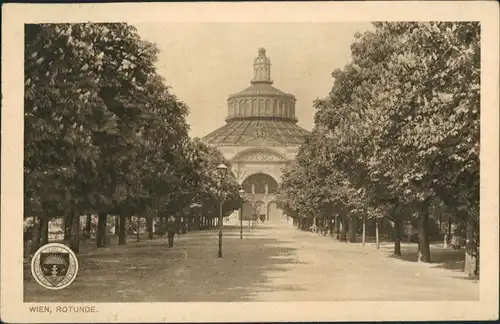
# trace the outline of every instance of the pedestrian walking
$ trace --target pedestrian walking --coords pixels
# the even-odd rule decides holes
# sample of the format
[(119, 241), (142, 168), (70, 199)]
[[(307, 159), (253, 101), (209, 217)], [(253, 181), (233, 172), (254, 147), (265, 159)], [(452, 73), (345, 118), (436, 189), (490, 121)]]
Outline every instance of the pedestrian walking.
[(177, 231), (177, 223), (175, 217), (171, 215), (167, 220), (167, 228), (168, 242), (169, 248), (173, 247), (174, 239), (175, 235)]

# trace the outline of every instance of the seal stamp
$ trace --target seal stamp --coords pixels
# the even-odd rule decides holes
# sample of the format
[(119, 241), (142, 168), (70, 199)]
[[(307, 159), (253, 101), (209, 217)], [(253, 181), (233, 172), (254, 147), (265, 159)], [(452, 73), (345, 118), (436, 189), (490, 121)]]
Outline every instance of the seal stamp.
[(42, 286), (47, 289), (56, 290), (62, 289), (70, 285), (76, 278), (78, 271), (78, 260), (74, 252), (67, 245), (56, 243), (50, 243), (43, 246), (37, 250), (33, 257), (31, 265), (32, 274), (35, 280)]

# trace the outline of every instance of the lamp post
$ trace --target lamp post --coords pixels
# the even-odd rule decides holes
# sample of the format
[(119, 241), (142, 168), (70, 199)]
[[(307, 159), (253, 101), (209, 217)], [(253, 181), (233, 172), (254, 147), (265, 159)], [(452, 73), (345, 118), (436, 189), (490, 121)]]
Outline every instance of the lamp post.
[(225, 178), (228, 169), (227, 166), (222, 163), (218, 165), (216, 169), (220, 176), (219, 200), (220, 207), (219, 220), (219, 234), (218, 257), (221, 258), (222, 256), (222, 240), (223, 218), (223, 208), (222, 191), (223, 179)]
[(240, 218), (240, 239), (244, 238), (243, 237), (243, 211), (244, 199), (245, 193), (243, 189), (241, 189), (240, 188), (239, 193), (241, 200)]

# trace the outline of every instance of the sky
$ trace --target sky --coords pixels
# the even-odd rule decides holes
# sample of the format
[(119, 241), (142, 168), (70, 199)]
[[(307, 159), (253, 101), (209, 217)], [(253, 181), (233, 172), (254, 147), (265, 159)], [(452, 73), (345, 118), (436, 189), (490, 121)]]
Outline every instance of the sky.
[(313, 101), (327, 96), (333, 84), (331, 74), (335, 68), (342, 68), (350, 59), (350, 45), (356, 32), (363, 32), (372, 28), (369, 23), (145, 23), (135, 25), (141, 37), (156, 44), (160, 51), (157, 64), (158, 71), (165, 79), (174, 94), (189, 107), (190, 137), (201, 137), (224, 125), (227, 114), (227, 97), (248, 87), (253, 76), (253, 61), (260, 47), (264, 47), (272, 65), (271, 74), (275, 87), (296, 97), (296, 113), (299, 125), (308, 130), (312, 130), (314, 114)]

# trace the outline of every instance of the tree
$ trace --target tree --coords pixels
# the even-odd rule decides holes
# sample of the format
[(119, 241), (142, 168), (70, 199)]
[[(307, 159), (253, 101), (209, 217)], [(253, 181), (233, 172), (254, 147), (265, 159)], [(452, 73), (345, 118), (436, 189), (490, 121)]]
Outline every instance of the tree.
[[(74, 204), (81, 205), (84, 199), (77, 189), (78, 181), (82, 179), (78, 169), (80, 165), (92, 164), (100, 152), (90, 142), (91, 132), (87, 118), (92, 114), (93, 107), (98, 104), (95, 94), (97, 89), (95, 75), (81, 73), (92, 51), (80, 43), (73, 42), (69, 25), (26, 25), (25, 38), (25, 158), (24, 166), (25, 184), (25, 215), (36, 215), (45, 225), (50, 218), (64, 214), (62, 210), (70, 210)], [(37, 243), (32, 247), (37, 249)], [(47, 232), (41, 234), (46, 237)], [(72, 247), (77, 250), (77, 246)]]
[(143, 213), (155, 196), (154, 192), (146, 190), (161, 167), (162, 175), (175, 176), (180, 158), (176, 141), (187, 137), (186, 106), (170, 93), (168, 88), (157, 74), (154, 65), (158, 49), (152, 44), (140, 39), (134, 27), (126, 24), (45, 24), (26, 26), (25, 58), (25, 185), (25, 215), (36, 215), (41, 221), (41, 228), (45, 228), (49, 218), (68, 213), (68, 221), (74, 223), (71, 241), (72, 248), (78, 251), (79, 215), (97, 213), (99, 217), (97, 237), (98, 247), (106, 246), (106, 226), (108, 213)]
[[(375, 31), (359, 37), (352, 47), (353, 61), (342, 73), (338, 72), (336, 81), (346, 84), (345, 90), (331, 91), (336, 97), (330, 99), (334, 105), (342, 104), (345, 112), (343, 120), (337, 119), (337, 133), (349, 129), (371, 141), (366, 150), (368, 173), (372, 180), (380, 180), (393, 196), (401, 197), (401, 203), (420, 206), (420, 260), (430, 262), (427, 234), (429, 205), (434, 194), (445, 195), (435, 189), (448, 182), (446, 178), (455, 178), (458, 167), (450, 169), (445, 161), (456, 160), (454, 153), (471, 158), (460, 167), (473, 164), (477, 137), (478, 110), (471, 107), (465, 123), (457, 121), (457, 112), (464, 106), (476, 103), (478, 67), (477, 61), (479, 32), (471, 24), (461, 24), (387, 23), (375, 25)], [(451, 76), (458, 73), (461, 79), (468, 79), (473, 82), (458, 82)], [(456, 151), (458, 143), (466, 145), (468, 149)], [(462, 138), (466, 131), (471, 133), (469, 138)], [(474, 98), (464, 97), (465, 92)], [(346, 96), (350, 88), (352, 93)], [(338, 125), (347, 122), (343, 127)]]
[(229, 171), (222, 183), (216, 169), (219, 164), (223, 163), (230, 169), (230, 163), (223, 156), (220, 151), (204, 144), (198, 139), (194, 139), (186, 143), (187, 159), (184, 164), (185, 170), (184, 174), (191, 176), (184, 182), (190, 186), (190, 194), (185, 197), (190, 197), (195, 201), (187, 201), (187, 205), (196, 202), (202, 202), (204, 208), (212, 209), (212, 215), (218, 215), (219, 203), (219, 197), (222, 197), (224, 202), (223, 207), (223, 215), (227, 216), (240, 207), (239, 186), (234, 175)]
[[(470, 224), (470, 237), (476, 237), (474, 229), (478, 225), (479, 169), (479, 25), (475, 23), (419, 23), (374, 23), (374, 30), (357, 36), (351, 47), (352, 61), (341, 70), (333, 71), (334, 84), (327, 98), (315, 102), (316, 109), (314, 139), (304, 143), (300, 156), (308, 150), (316, 153), (320, 147), (329, 151), (329, 173), (337, 181), (326, 186), (330, 198), (348, 209), (349, 213), (360, 212), (372, 217), (385, 217), (394, 221), (395, 241), (395, 255), (400, 253), (399, 243), (403, 208), (417, 209), (419, 224), (419, 260), (430, 263), (429, 234), (429, 215), (432, 201), (438, 197)], [(318, 189), (314, 184), (320, 183), (320, 165), (315, 162), (298, 162), (299, 169), (285, 175), (284, 204), (299, 211), (300, 200), (306, 205)], [(469, 259), (475, 259), (474, 241), (470, 238)], [(342, 188), (346, 199), (334, 194), (333, 188)], [(293, 182), (288, 177), (301, 184), (294, 191), (288, 188)]]

